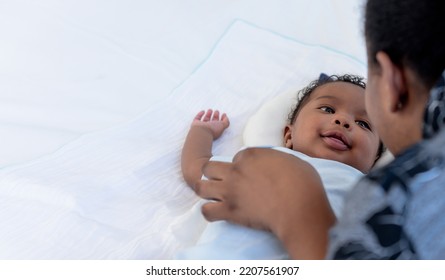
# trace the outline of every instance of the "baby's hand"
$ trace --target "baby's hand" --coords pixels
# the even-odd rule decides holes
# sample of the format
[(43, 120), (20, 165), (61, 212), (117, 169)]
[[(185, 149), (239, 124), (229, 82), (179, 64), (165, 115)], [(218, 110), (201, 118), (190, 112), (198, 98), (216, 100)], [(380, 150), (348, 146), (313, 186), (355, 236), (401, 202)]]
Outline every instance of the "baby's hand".
[(217, 110), (214, 111), (210, 109), (206, 111), (200, 111), (195, 117), (192, 123), (192, 127), (201, 127), (209, 129), (213, 136), (213, 139), (216, 139), (220, 137), (225, 129), (229, 127), (230, 123), (228, 117), (224, 112), (220, 118), (220, 112)]

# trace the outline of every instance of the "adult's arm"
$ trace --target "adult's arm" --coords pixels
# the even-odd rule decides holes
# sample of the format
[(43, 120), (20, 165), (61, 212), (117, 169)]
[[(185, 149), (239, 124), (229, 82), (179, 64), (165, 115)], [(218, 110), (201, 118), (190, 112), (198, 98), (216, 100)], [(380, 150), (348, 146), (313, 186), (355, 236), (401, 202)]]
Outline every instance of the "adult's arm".
[(321, 259), (325, 257), (328, 240), (328, 231), (335, 221), (335, 217), (330, 206), (319, 175), (311, 165), (291, 155), (271, 149), (251, 148), (239, 152), (235, 157), (233, 163), (210, 162), (204, 167), (203, 172), (208, 179), (197, 182), (196, 191), (199, 196), (215, 200), (202, 206), (203, 215), (210, 221), (225, 220), (255, 228), (268, 230), (274, 233), (281, 241), (292, 258), (301, 259)]

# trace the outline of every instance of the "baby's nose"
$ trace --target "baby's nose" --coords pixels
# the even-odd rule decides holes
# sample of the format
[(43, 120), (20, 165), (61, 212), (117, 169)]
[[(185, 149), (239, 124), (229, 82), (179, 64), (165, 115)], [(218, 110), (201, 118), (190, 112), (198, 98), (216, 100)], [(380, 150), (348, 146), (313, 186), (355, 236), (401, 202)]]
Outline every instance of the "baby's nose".
[(339, 118), (335, 119), (335, 124), (340, 125), (341, 125), (347, 129), (350, 127), (349, 123), (346, 119), (342, 119)]

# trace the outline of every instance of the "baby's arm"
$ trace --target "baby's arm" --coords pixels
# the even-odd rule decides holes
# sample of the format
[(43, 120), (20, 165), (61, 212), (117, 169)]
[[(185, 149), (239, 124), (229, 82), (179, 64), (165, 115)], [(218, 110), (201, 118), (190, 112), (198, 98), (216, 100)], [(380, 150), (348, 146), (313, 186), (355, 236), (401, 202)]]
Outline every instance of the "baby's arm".
[(212, 156), (212, 147), (213, 141), (220, 137), (225, 129), (230, 125), (229, 120), (226, 114), (222, 114), (222, 117), (217, 109), (214, 111), (210, 110), (199, 112), (195, 117), (191, 125), (191, 127), (186, 138), (182, 152), (181, 163), (182, 172), (185, 180), (190, 187), (195, 188), (195, 184), (201, 179), (203, 166), (207, 163)]

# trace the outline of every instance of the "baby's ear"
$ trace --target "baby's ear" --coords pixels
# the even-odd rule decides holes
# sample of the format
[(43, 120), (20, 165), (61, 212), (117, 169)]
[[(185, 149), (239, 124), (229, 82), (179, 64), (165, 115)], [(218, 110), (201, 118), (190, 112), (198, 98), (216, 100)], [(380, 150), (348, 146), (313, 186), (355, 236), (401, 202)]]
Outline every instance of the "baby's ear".
[(284, 129), (284, 135), (283, 139), (284, 145), (286, 148), (292, 149), (292, 130), (290, 125), (286, 125), (286, 127)]

